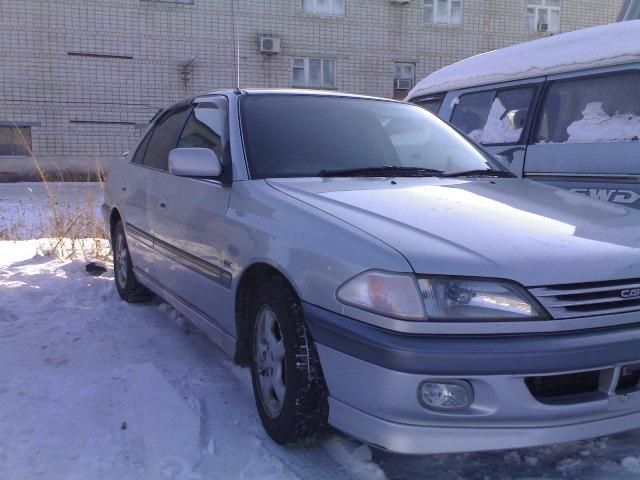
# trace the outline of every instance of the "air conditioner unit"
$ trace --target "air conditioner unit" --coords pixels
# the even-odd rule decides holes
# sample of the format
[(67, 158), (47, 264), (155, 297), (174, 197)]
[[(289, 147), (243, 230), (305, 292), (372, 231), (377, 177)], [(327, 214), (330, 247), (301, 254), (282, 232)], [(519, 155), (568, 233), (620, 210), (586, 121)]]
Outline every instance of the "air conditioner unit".
[(549, 28), (549, 27), (548, 23), (539, 23), (537, 27), (537, 31), (540, 32), (548, 32)]
[(398, 4), (402, 5), (411, 3), (411, 0), (390, 0), (390, 3), (393, 4)]
[(266, 36), (260, 36), (260, 52), (267, 55), (274, 55), (279, 53), (281, 48), (280, 47), (280, 39), (276, 37)]
[(394, 81), (394, 88), (397, 90), (409, 90), (413, 87), (413, 83), (411, 79), (399, 79)]

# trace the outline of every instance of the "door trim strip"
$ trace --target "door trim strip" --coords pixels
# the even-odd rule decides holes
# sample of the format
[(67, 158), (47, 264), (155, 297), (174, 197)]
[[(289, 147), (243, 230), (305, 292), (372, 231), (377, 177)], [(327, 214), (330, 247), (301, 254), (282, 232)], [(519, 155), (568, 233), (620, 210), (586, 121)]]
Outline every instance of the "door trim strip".
[(172, 245), (150, 234), (127, 222), (125, 225), (129, 233), (142, 243), (150, 247), (158, 253), (167, 257), (187, 268), (214, 282), (219, 284), (228, 289), (231, 287), (232, 279), (232, 273), (221, 268)]

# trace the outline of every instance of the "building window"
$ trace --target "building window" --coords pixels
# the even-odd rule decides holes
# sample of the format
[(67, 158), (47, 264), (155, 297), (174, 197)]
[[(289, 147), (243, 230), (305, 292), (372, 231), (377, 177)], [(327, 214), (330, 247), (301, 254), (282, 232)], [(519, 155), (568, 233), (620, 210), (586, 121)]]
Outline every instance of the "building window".
[(31, 132), (31, 127), (25, 126), (12, 126), (0, 126), (0, 156), (31, 156), (32, 149)]
[(395, 63), (394, 86), (394, 98), (401, 99), (405, 97), (408, 91), (413, 88), (415, 81), (415, 65), (412, 63)]
[(560, 33), (560, 0), (526, 0), (527, 4), (527, 12), (526, 16), (527, 28), (528, 32), (541, 32)]
[(426, 23), (431, 24), (440, 24), (461, 25), (461, 4), (462, 0), (425, 0), (424, 5), (424, 18)]
[(302, 13), (306, 13), (324, 15), (345, 15), (345, 0), (301, 0)]
[(292, 85), (296, 87), (310, 87), (335, 88), (335, 60), (331, 59), (305, 58), (295, 58), (293, 61), (293, 78)]

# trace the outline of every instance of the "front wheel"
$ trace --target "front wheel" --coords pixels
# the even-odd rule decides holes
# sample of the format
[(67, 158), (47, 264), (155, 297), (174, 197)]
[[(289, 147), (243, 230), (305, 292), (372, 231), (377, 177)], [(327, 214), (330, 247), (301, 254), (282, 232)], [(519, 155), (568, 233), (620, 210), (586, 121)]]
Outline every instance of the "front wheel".
[(251, 370), (254, 394), (260, 418), (267, 433), (280, 445), (314, 439), (326, 424), (328, 413), (327, 390), (315, 345), (304, 323), (299, 302), (291, 289), (282, 278), (274, 276), (262, 284), (253, 300), (252, 316), (253, 320)]
[(114, 227), (112, 235), (112, 243), (115, 281), (118, 292), (121, 298), (127, 302), (132, 303), (137, 303), (147, 301), (153, 297), (153, 293), (137, 281), (135, 276), (124, 228), (122, 222), (118, 221)]

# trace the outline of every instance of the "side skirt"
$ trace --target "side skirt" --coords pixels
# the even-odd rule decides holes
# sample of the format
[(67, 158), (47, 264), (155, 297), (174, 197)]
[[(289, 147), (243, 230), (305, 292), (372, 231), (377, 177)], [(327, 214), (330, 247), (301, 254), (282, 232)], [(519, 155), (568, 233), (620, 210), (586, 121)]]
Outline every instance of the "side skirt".
[(154, 280), (141, 270), (134, 267), (135, 272), (140, 282), (174, 307), (179, 312), (191, 321), (210, 338), (212, 342), (222, 349), (231, 359), (235, 355), (236, 343), (236, 339), (228, 333), (222, 329), (216, 321), (164, 287)]

